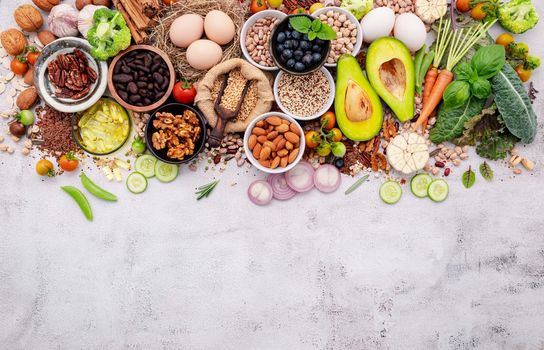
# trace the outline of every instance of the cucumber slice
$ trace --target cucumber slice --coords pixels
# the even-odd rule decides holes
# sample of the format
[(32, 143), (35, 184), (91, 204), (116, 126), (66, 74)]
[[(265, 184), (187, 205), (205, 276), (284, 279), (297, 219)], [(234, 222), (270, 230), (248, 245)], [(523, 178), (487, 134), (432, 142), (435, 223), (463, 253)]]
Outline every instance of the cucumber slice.
[(144, 175), (146, 178), (150, 178), (154, 176), (155, 174), (155, 165), (158, 160), (153, 156), (148, 154), (145, 154), (140, 156), (136, 159), (135, 166), (135, 170), (140, 173)]
[(440, 202), (446, 199), (448, 195), (449, 191), (449, 186), (447, 182), (445, 180), (441, 179), (437, 179), (432, 182), (431, 183), (428, 188), (428, 195), (430, 199), (436, 202)]
[(170, 164), (158, 160), (155, 164), (155, 170), (154, 168), (156, 178), (160, 181), (163, 182), (170, 182), (177, 178), (179, 170), (179, 169), (178, 165)]
[(433, 180), (429, 174), (424, 173), (420, 173), (413, 176), (410, 182), (410, 187), (412, 192), (416, 197), (423, 198), (428, 196), (428, 188), (430, 184)]
[(379, 191), (380, 197), (385, 203), (389, 204), (393, 204), (397, 203), (400, 199), (402, 195), (402, 189), (398, 182), (390, 180), (382, 184)]
[(133, 172), (127, 177), (126, 181), (126, 185), (130, 192), (137, 194), (140, 193), (144, 192), (146, 189), (148, 184), (147, 179), (142, 173), (138, 172)]

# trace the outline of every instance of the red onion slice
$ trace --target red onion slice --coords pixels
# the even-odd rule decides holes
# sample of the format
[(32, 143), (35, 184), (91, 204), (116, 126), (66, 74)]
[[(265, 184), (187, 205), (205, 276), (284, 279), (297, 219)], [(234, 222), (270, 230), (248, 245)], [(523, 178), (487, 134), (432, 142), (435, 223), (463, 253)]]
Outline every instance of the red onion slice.
[(268, 182), (261, 180), (252, 182), (248, 188), (248, 197), (254, 204), (264, 206), (271, 202), (273, 195), (272, 188)]
[(327, 193), (336, 191), (339, 187), (341, 183), (341, 174), (339, 170), (335, 166), (328, 164), (323, 164), (314, 172), (313, 181), (316, 187), (319, 191)]
[(297, 192), (306, 192), (313, 188), (314, 184), (313, 177), (314, 173), (314, 169), (311, 164), (306, 161), (301, 161), (285, 174), (285, 178), (287, 182), (288, 186)]
[(278, 174), (271, 174), (267, 177), (267, 181), (271, 186), (274, 198), (280, 200), (287, 200), (295, 196), (297, 192), (292, 189), (288, 184), (283, 173)]

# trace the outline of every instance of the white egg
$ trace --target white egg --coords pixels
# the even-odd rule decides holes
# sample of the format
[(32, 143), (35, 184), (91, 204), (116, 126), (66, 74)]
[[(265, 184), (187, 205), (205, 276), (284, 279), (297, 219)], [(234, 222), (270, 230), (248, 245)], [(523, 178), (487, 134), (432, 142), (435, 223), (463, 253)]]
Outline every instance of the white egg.
[(184, 48), (188, 47), (192, 43), (202, 37), (204, 29), (204, 21), (202, 17), (198, 15), (194, 14), (187, 14), (179, 17), (174, 20), (171, 25), (169, 33), (170, 39), (174, 45)]
[(215, 42), (220, 45), (224, 45), (232, 41), (235, 35), (235, 27), (234, 23), (230, 17), (225, 13), (221, 11), (217, 10), (211, 10), (206, 16), (204, 22), (204, 28), (207, 38)]
[(427, 33), (424, 22), (419, 17), (412, 13), (403, 13), (396, 18), (394, 29), (394, 37), (403, 42), (408, 48), (412, 52), (418, 51), (426, 42)]
[(372, 10), (363, 17), (361, 21), (361, 26), (363, 34), (364, 42), (369, 43), (380, 37), (387, 36), (390, 34), (393, 29), (395, 22), (395, 14), (393, 10), (387, 7), (379, 7)]
[(219, 63), (222, 57), (222, 50), (220, 46), (216, 43), (210, 40), (202, 39), (194, 42), (187, 48), (186, 54), (187, 62), (194, 68), (198, 70), (205, 70), (209, 69), (218, 63)]

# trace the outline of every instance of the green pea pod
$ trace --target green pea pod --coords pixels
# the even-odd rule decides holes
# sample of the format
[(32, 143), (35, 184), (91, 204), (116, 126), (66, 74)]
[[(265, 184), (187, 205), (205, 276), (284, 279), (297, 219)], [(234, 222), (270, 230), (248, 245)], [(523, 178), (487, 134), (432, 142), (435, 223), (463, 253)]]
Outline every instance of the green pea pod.
[(425, 55), (426, 47), (426, 45), (422, 45), (424, 46), (418, 51), (417, 52), (414, 58), (415, 75), (416, 79), (416, 88), (419, 89), (421, 88), (421, 81), (418, 79), (420, 75), (421, 67), (422, 62)]
[(87, 199), (83, 193), (78, 189), (76, 187), (70, 186), (62, 186), (61, 189), (70, 195), (76, 202), (85, 216), (89, 221), (92, 221), (93, 217), (92, 211), (89, 203)]
[(421, 95), (422, 91), (422, 86), (425, 76), (433, 61), (435, 56), (435, 52), (434, 51), (430, 51), (424, 58), (421, 64), (420, 70), (418, 76), (416, 76), (416, 80), (419, 80), (419, 85), (417, 86), (418, 90), (417, 90), (420, 95)]
[(117, 196), (103, 189), (90, 180), (84, 173), (81, 173), (80, 177), (82, 185), (86, 189), (92, 194), (97, 197), (104, 200), (111, 201), (117, 201)]

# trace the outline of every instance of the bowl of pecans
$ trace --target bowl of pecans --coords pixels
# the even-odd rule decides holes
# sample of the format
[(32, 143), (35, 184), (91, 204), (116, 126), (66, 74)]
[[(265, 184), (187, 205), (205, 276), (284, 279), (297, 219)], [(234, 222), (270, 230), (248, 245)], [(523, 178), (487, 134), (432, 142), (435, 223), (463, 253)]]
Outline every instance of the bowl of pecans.
[(107, 87), (107, 63), (93, 58), (90, 54), (91, 45), (85, 40), (73, 37), (67, 37), (58, 39), (45, 46), (35, 65), (34, 76), (34, 82), (38, 95), (49, 105), (59, 111), (67, 113), (79, 112), (88, 109), (102, 97)]
[(207, 139), (206, 122), (200, 111), (188, 105), (176, 103), (163, 105), (152, 114), (147, 123), (145, 133), (145, 137), (148, 148), (153, 155), (164, 162), (172, 164), (179, 164), (186, 163), (194, 159), (203, 149)]

